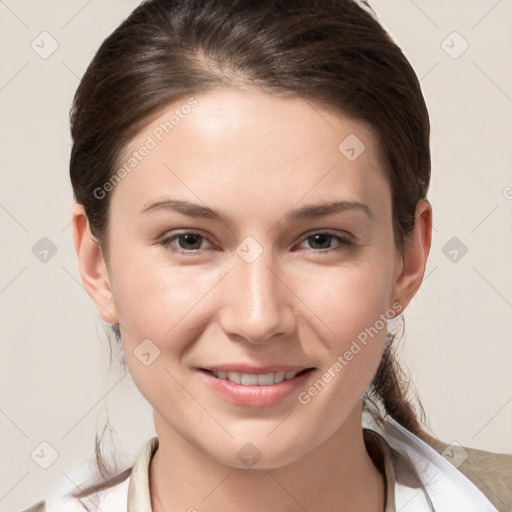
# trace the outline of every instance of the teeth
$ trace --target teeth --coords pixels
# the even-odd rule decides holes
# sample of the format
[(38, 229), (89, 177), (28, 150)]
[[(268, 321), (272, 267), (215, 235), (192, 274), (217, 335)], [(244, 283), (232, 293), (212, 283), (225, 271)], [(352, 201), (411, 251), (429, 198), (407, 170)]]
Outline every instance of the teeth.
[(256, 376), (257, 378), (257, 385), (271, 385), (275, 383), (274, 379), (275, 377), (273, 373), (270, 373), (266, 374), (261, 374)]
[(228, 380), (237, 384), (241, 384), (241, 374), (238, 372), (228, 372), (227, 375), (227, 380)]
[(246, 385), (256, 385), (265, 386), (270, 385), (294, 378), (300, 371), (277, 372), (262, 374), (251, 374), (236, 372), (231, 372), (219, 371), (217, 372), (213, 372), (214, 376), (220, 379), (227, 380), (237, 384)]
[(277, 383), (282, 382), (285, 378), (285, 372), (276, 372), (274, 375), (274, 382)]
[(252, 374), (240, 374), (240, 384), (245, 385), (258, 385), (258, 375)]

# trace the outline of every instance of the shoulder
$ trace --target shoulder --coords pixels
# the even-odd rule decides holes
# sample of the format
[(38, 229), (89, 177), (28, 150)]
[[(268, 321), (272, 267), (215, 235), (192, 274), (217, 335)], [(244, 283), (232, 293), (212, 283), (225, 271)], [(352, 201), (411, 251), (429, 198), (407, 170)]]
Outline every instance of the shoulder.
[[(128, 496), (133, 474), (139, 472), (142, 485), (144, 485), (144, 473), (147, 482), (148, 463), (158, 446), (158, 438), (154, 436), (144, 444), (135, 461), (131, 466), (105, 480), (98, 481), (96, 477), (92, 476), (90, 463), (85, 463), (73, 472), (72, 477), (68, 476), (64, 483), (50, 499), (42, 500), (20, 512), (122, 512), (127, 510)], [(73, 494), (80, 490), (80, 497), (74, 497)], [(79, 486), (72, 482), (81, 482)]]
[(453, 465), (481, 490), (484, 495), (500, 510), (511, 510), (512, 504), (512, 454), (503, 454), (462, 446), (456, 443), (447, 443), (432, 437), (427, 437), (426, 442)]
[[(512, 512), (512, 455), (492, 452), (462, 446), (455, 442), (447, 443), (431, 435), (422, 429), (419, 436), (408, 430), (391, 417), (387, 415), (382, 418), (364, 417), (366, 425), (380, 434), (388, 445), (394, 473), (395, 488), (419, 488), (431, 510), (447, 511), (458, 510), (477, 512), (489, 511)], [(411, 485), (410, 477), (413, 473), (418, 482)]]
[(46, 501), (42, 500), (27, 508), (20, 512), (46, 512)]
[[(131, 467), (106, 481), (94, 484), (86, 483), (79, 486), (80, 489), (86, 492), (86, 496), (80, 497), (74, 497), (69, 487), (62, 487), (49, 498), (39, 501), (28, 508), (22, 510), (22, 512), (121, 512), (126, 509), (129, 481), (129, 476)], [(75, 491), (78, 488), (73, 486)]]

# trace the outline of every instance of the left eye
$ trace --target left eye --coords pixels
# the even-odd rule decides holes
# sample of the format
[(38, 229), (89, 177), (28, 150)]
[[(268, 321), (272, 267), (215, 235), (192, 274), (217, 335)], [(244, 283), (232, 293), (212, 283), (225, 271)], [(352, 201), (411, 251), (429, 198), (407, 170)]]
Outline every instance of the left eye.
[[(173, 252), (182, 253), (190, 253), (194, 254), (201, 249), (202, 242), (207, 240), (203, 235), (193, 232), (185, 232), (173, 235), (163, 240), (160, 244), (169, 249)], [(329, 232), (318, 232), (306, 237), (303, 243), (307, 241), (312, 245), (319, 245), (322, 247), (314, 247), (311, 249), (321, 253), (353, 247), (355, 244), (346, 238)], [(338, 244), (332, 247), (330, 243), (334, 240), (338, 240)]]
[[(341, 250), (344, 248), (349, 248), (354, 246), (354, 243), (346, 238), (338, 235), (335, 235), (329, 232), (320, 232), (312, 234), (306, 237), (305, 241), (312, 241), (313, 244), (317, 244), (323, 246), (319, 248), (321, 252), (329, 252), (332, 250)], [(331, 240), (338, 240), (338, 246), (332, 247), (330, 245)], [(327, 244), (327, 247), (324, 246)]]

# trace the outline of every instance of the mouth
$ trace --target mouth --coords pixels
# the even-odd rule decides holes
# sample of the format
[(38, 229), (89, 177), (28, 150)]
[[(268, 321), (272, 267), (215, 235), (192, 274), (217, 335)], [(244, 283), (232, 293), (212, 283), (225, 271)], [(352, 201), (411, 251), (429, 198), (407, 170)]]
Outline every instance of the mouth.
[(238, 371), (217, 370), (202, 368), (200, 370), (218, 379), (232, 382), (232, 383), (244, 386), (269, 386), (293, 379), (313, 370), (315, 368), (307, 368), (277, 371), (253, 372), (249, 373)]
[(207, 386), (216, 394), (229, 402), (241, 406), (257, 408), (262, 408), (279, 404), (286, 401), (302, 387), (306, 385), (309, 378), (316, 368), (301, 366), (274, 366), (258, 367), (242, 365), (225, 365), (207, 368), (196, 368)]

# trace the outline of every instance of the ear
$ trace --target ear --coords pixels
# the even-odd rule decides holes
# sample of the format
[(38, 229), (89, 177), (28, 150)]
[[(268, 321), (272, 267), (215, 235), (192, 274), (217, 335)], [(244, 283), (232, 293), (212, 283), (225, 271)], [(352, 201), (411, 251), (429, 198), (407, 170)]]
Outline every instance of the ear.
[(422, 282), (431, 245), (432, 225), (432, 209), (428, 199), (421, 199), (417, 205), (415, 215), (415, 224), (414, 229), (410, 234), (405, 241), (404, 253), (397, 263), (398, 275), (395, 280), (392, 298), (402, 306), (402, 311), (405, 309), (418, 290)]
[(95, 239), (90, 230), (89, 222), (82, 204), (75, 204), (72, 213), (72, 221), (74, 242), (79, 262), (79, 269), (84, 286), (87, 292), (95, 304), (99, 314), (104, 321), (110, 324), (118, 324), (118, 316), (114, 304), (110, 281), (104, 257), (99, 242)]

